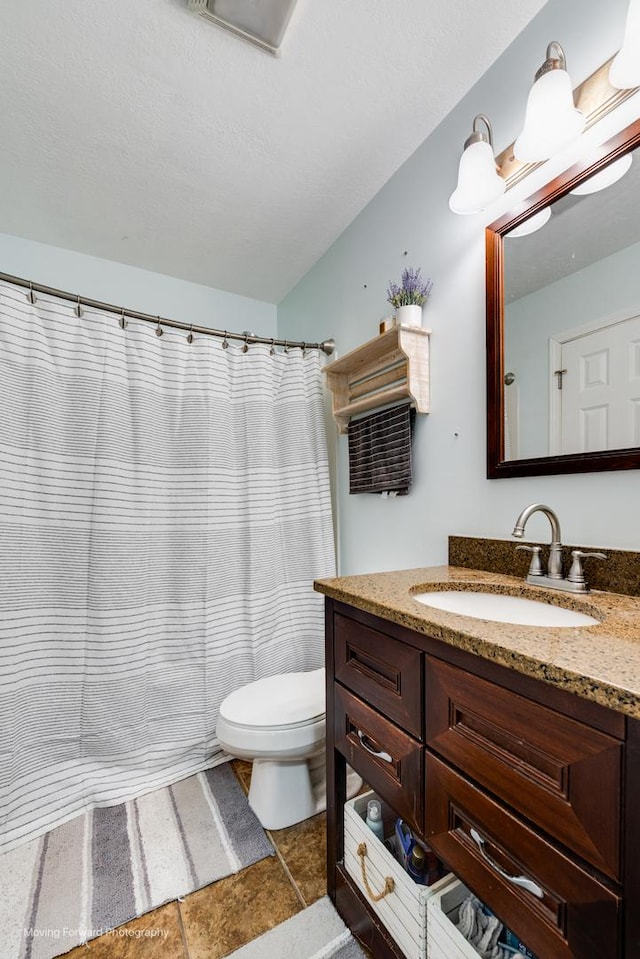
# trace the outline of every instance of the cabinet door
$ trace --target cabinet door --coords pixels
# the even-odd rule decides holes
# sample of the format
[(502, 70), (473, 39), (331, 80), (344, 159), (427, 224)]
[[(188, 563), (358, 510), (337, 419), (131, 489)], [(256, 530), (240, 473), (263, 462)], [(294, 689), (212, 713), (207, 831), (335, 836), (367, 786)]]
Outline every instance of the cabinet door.
[(622, 743), (613, 737), (492, 683), (430, 657), (426, 666), (426, 737), (428, 746), (525, 817), (615, 880), (620, 878), (620, 812)]
[(335, 694), (335, 747), (372, 788), (393, 807), (397, 814), (408, 822), (411, 827), (421, 832), (423, 825), (422, 779), (423, 757), (423, 748), (420, 743), (405, 733), (362, 701), (336, 685)]
[(355, 620), (336, 614), (334, 619), (335, 675), (340, 682), (417, 738), (422, 738), (422, 681), (421, 652), (413, 647), (392, 638)]
[(616, 959), (619, 955), (619, 897), (494, 800), (436, 758), (426, 754), (426, 838), (434, 851), (462, 881), (496, 913), (540, 959)]

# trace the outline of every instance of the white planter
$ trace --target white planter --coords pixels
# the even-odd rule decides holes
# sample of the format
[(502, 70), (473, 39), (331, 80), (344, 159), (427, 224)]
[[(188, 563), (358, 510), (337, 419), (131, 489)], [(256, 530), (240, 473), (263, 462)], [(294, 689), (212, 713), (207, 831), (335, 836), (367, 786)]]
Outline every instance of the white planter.
[(422, 327), (422, 307), (415, 304), (398, 307), (395, 314), (397, 324), (407, 326)]

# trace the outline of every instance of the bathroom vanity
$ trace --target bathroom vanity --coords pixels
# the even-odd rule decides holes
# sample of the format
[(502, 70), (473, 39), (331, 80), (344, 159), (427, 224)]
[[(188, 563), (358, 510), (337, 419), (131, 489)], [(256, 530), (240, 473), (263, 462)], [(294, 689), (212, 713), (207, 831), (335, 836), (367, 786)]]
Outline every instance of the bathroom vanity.
[[(346, 762), (350, 764), (391, 808), (425, 839), (446, 866), (511, 928), (539, 959), (636, 959), (640, 954), (640, 598), (601, 592), (578, 598), (529, 587), (513, 577), (452, 566), (322, 580), (315, 587), (326, 596), (328, 863), (328, 892), (348, 925), (378, 959), (403, 955), (347, 873), (342, 860)], [(521, 626), (476, 619), (422, 606), (412, 594), (431, 589), (509, 593), (579, 610), (599, 620), (597, 626), (564, 628)]]

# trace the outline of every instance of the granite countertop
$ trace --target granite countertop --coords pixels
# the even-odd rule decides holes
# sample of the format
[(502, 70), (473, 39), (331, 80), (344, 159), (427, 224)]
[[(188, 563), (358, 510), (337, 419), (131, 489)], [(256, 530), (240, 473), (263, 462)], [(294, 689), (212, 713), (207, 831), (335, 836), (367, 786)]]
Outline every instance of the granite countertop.
[[(449, 565), (317, 580), (314, 588), (327, 596), (538, 679), (634, 717), (640, 718), (640, 598), (596, 590), (582, 596), (525, 584), (521, 578)], [(600, 620), (599, 624), (585, 627), (546, 627), (505, 624), (476, 619), (427, 607), (412, 598), (412, 592), (456, 588), (460, 583), (489, 592), (513, 594), (584, 612)]]

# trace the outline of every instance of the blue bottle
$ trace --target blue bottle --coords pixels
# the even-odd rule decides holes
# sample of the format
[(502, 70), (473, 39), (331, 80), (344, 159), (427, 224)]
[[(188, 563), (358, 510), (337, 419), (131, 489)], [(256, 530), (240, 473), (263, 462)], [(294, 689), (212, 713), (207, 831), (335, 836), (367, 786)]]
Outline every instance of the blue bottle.
[(397, 848), (401, 863), (406, 870), (408, 866), (414, 841), (411, 831), (401, 818), (396, 820), (395, 829)]

